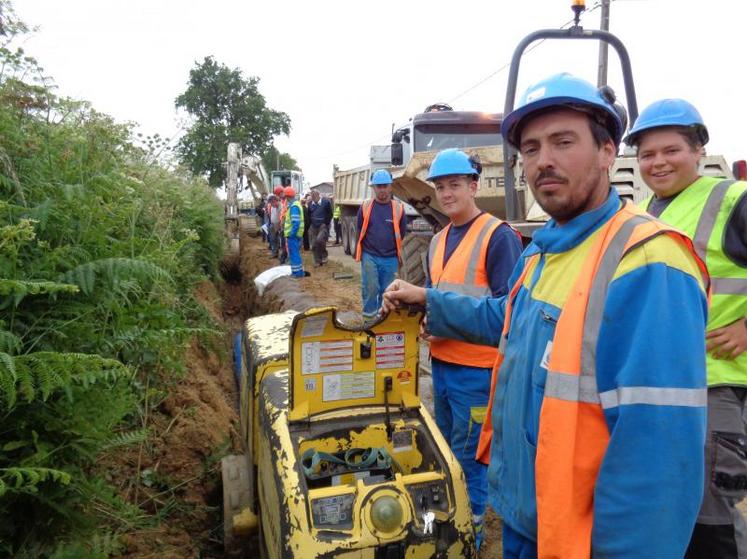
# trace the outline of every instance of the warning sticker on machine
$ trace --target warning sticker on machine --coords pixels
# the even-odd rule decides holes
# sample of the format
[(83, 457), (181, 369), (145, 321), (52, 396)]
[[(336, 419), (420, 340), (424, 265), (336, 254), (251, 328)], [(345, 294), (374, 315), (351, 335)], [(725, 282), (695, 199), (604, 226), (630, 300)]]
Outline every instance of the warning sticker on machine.
[(377, 368), (388, 368), (403, 367), (405, 359), (405, 336), (404, 332), (395, 332), (393, 333), (386, 333), (378, 334), (376, 338), (376, 364)]
[(304, 318), (301, 334), (302, 338), (315, 337), (323, 335), (327, 322), (327, 316), (318, 316), (314, 317)]
[(313, 374), (322, 372), (352, 371), (353, 365), (353, 340), (332, 340), (334, 341), (308, 342), (302, 344), (301, 358), (302, 362), (302, 374)]
[(373, 371), (371, 372), (365, 372), (342, 374), (327, 374), (323, 376), (323, 401), (330, 401), (371, 398), (375, 397), (375, 375)]

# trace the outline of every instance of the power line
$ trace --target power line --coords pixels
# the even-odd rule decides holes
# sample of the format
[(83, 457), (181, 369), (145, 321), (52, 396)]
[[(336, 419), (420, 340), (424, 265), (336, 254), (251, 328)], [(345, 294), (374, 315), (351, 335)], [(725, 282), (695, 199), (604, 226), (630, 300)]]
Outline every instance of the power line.
[[(447, 102), (450, 103), (455, 101), (472, 91), (503, 71), (510, 67), (510, 62), (503, 65), (493, 72), (469, 88), (460, 93), (449, 101)], [(543, 39), (533, 44), (533, 45), (525, 50), (525, 54), (529, 53), (546, 41), (546, 39)], [(591, 13), (602, 5), (598, 2), (593, 6), (585, 11), (584, 15)], [(560, 29), (563, 29), (574, 22), (574, 19), (571, 19), (561, 26)]]
[[(496, 70), (467, 89), (457, 95), (447, 102), (451, 103), (459, 99), (477, 88), (511, 66), (509, 61), (501, 66)], [(353, 153), (359, 150), (370, 146), (389, 137), (389, 134), (385, 134), (373, 140), (345, 151), (325, 156), (318, 156), (314, 158), (332, 158), (339, 157)], [(525, 54), (529, 53), (546, 41), (546, 39), (541, 39), (525, 50)], [(592, 7), (584, 11), (582, 15), (590, 14), (601, 6), (601, 0), (595, 3)], [(563, 29), (574, 22), (573, 17), (559, 28)]]

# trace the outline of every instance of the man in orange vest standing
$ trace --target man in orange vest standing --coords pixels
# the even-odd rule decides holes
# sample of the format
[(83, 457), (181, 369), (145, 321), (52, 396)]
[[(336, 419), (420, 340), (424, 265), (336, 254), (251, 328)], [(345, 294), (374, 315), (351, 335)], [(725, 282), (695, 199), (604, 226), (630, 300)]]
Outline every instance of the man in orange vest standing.
[[(506, 223), (480, 210), (475, 203), (481, 166), (478, 160), (457, 149), (448, 149), (440, 152), (432, 162), (427, 180), (434, 182), (437, 201), (451, 222), (432, 239), (428, 253), (428, 274), (426, 286), (439, 290), (475, 296), (503, 296), (507, 294), (508, 279), (522, 251), (520, 236)], [(471, 503), (478, 550), (482, 539), (483, 518), (487, 499), (487, 467), (474, 459), (488, 401), (492, 367), (497, 357), (497, 348), (427, 335), (427, 328), (423, 337), (430, 342), (435, 421), (460, 463), (465, 474)]]
[(506, 558), (576, 559), (649, 557), (679, 559), (685, 555), (700, 504), (704, 476), (703, 453), (706, 422), (705, 342), (707, 271), (686, 236), (621, 199), (611, 187), (608, 174), (625, 129), (624, 111), (614, 103), (614, 94), (568, 74), (559, 74), (532, 85), (502, 122), (502, 136), (519, 149), (526, 177), (536, 200), (552, 219), (534, 235), (513, 272), (507, 297), (497, 298), (471, 296), (415, 287), (397, 280), (388, 289), (384, 299), (385, 312), (402, 303), (427, 303), (427, 325), (431, 334), (499, 347), (489, 403), (476, 458), (488, 463), (489, 503), (503, 519), (503, 551)]
[(359, 235), (354, 259), (361, 262), (362, 300), (362, 313), (365, 320), (375, 317), (381, 305), (383, 292), (394, 279), (397, 272), (401, 254), (402, 239), (406, 233), (407, 224), (403, 204), (392, 198), (392, 177), (388, 170), (380, 169), (373, 173), (370, 183), (374, 190), (374, 197), (368, 200), (359, 208), (357, 218), (357, 228)]

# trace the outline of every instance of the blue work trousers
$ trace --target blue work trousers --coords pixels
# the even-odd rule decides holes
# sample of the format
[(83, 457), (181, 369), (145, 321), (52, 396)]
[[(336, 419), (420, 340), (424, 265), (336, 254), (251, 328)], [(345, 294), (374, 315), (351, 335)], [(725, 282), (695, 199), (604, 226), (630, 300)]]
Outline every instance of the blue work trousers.
[(384, 257), (373, 255), (363, 250), (361, 259), (362, 301), (363, 307), (362, 314), (365, 319), (373, 318), (377, 313), (381, 306), (383, 298), (383, 294), (388, 285), (393, 281), (398, 270), (398, 260), (396, 256), (390, 257)]
[(537, 559), (538, 554), (537, 549), (537, 543), (530, 539), (525, 537), (504, 523), (502, 529), (503, 559)]
[(491, 369), (459, 365), (433, 358), (432, 363), (432, 375), (435, 418), (436, 423), (464, 471), (473, 514), (473, 520), (476, 528), (481, 527), (487, 500), (487, 466), (479, 462), (475, 458), (478, 442), (488, 403), (491, 383)]
[(303, 264), (301, 254), (301, 247), (302, 239), (298, 237), (287, 237), (287, 243), (288, 253), (290, 262), (292, 275), (296, 277), (304, 277)]

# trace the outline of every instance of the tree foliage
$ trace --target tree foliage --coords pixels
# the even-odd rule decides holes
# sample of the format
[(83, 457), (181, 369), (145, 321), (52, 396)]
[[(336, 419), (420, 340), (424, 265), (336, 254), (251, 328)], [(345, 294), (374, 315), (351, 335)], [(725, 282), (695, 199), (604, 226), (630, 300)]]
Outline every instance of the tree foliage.
[[(215, 274), (223, 245), (223, 211), (212, 190), (201, 180), (181, 176), (160, 166), (153, 154), (133, 143), (130, 126), (119, 124), (82, 102), (56, 96), (36, 61), (6, 42), (0, 49), (0, 389), (0, 556), (35, 557), (104, 557), (115, 544), (110, 534), (147, 522), (147, 514), (123, 500), (95, 468), (101, 452), (139, 442), (146, 436), (139, 417), (154, 386), (168, 384), (184, 367), (185, 347), (196, 333), (204, 332), (206, 316), (190, 296), (196, 280)], [(6, 30), (24, 30), (7, 2), (0, 1), (0, 10)]]
[(224, 163), (228, 142), (239, 142), (244, 153), (265, 154), (270, 150), (274, 136), (290, 132), (290, 118), (286, 113), (270, 109), (267, 105), (264, 97), (259, 91), (259, 77), (245, 78), (240, 69), (231, 69), (207, 56), (201, 63), (197, 63), (191, 70), (187, 90), (175, 99), (175, 107), (185, 109), (192, 119), (192, 124), (179, 142), (177, 150), (182, 162), (196, 175), (206, 175), (210, 186), (219, 187), (225, 177)]
[(281, 152), (273, 145), (262, 155), (262, 162), (266, 170), (301, 170), (297, 162), (289, 153)]

